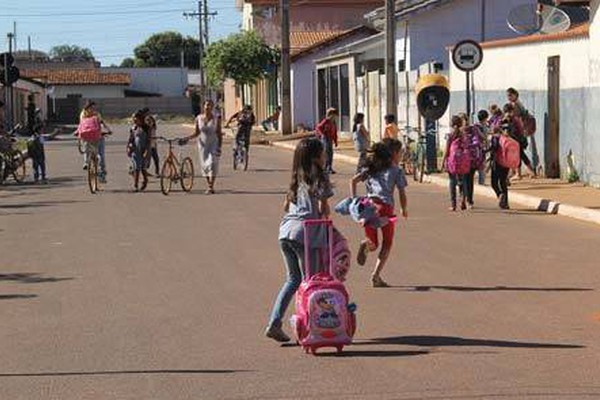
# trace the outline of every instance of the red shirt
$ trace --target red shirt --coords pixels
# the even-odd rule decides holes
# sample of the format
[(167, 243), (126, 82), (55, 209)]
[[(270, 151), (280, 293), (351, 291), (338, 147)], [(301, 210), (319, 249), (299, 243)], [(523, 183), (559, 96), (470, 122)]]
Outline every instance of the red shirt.
[(338, 140), (337, 127), (335, 123), (329, 119), (325, 118), (318, 124), (316, 128), (316, 132), (318, 137), (323, 136), (329, 139), (337, 146), (338, 144)]

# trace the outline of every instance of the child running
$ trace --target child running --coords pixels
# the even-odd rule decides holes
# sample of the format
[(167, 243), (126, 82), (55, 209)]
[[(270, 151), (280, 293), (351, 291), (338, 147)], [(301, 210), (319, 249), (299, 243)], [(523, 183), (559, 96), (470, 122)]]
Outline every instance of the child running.
[[(147, 125), (145, 123), (145, 115), (143, 111), (139, 109), (133, 116), (133, 121), (134, 125), (130, 130), (130, 135), (127, 147), (128, 156), (132, 158), (134, 169), (134, 191), (136, 192), (145, 190), (148, 183), (147, 164), (147, 160), (150, 144), (150, 139)], [(143, 181), (140, 189), (139, 185), (140, 173), (143, 177)]]
[[(305, 265), (304, 256), (304, 229), (303, 222), (308, 220), (328, 218), (330, 214), (330, 208), (328, 200), (333, 194), (328, 175), (325, 171), (326, 163), (326, 154), (323, 145), (320, 140), (313, 138), (307, 138), (300, 141), (295, 150), (293, 161), (291, 181), (284, 205), (285, 214), (280, 224), (279, 233), (279, 244), (284, 260), (287, 273), (287, 279), (280, 291), (272, 310), (270, 320), (265, 332), (266, 336), (278, 342), (288, 342), (290, 339), (282, 329), (282, 322), (286, 311), (293, 296), (298, 289), (303, 278)], [(323, 245), (319, 240), (315, 240), (316, 246)]]
[[(351, 180), (351, 196), (356, 197), (358, 182), (365, 182), (367, 192), (367, 196), (371, 198), (377, 207), (379, 216), (391, 218), (395, 216), (394, 191), (398, 189), (403, 218), (408, 218), (406, 188), (407, 182), (404, 172), (398, 165), (401, 159), (402, 143), (396, 139), (385, 138), (381, 143), (375, 143), (368, 152), (365, 169)], [(390, 220), (382, 229), (382, 244), (375, 267), (371, 277), (372, 286), (378, 288), (390, 286), (381, 278), (381, 273), (390, 254), (393, 242), (395, 227), (394, 221)], [(368, 252), (376, 251), (378, 247), (378, 233), (376, 228), (366, 225), (365, 230), (366, 239), (361, 242), (358, 252), (357, 259), (358, 265), (365, 265)]]

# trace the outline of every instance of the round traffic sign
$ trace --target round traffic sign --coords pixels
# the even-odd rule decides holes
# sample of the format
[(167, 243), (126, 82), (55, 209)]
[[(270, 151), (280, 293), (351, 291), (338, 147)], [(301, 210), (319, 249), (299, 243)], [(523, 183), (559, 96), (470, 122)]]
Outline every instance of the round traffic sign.
[(471, 40), (464, 40), (455, 45), (452, 55), (453, 62), (458, 69), (467, 72), (477, 69), (481, 64), (483, 60), (483, 49), (478, 42)]

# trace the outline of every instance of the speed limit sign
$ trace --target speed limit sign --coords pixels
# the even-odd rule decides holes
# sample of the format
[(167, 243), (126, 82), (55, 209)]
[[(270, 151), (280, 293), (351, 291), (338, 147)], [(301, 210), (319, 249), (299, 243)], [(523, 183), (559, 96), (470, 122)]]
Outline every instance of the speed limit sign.
[(463, 71), (468, 72), (475, 70), (480, 66), (483, 60), (483, 50), (479, 43), (472, 40), (464, 40), (455, 45), (452, 55), (453, 62), (457, 68)]

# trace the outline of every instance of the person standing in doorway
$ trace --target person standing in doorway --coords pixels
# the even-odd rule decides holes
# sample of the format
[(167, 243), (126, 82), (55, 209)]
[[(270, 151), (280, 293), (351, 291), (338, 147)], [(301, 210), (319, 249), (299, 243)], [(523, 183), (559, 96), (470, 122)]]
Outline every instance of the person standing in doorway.
[(316, 126), (316, 136), (322, 141), (326, 154), (326, 165), (325, 169), (327, 173), (332, 174), (336, 173), (333, 168), (333, 156), (334, 152), (333, 147), (338, 147), (338, 136), (336, 120), (339, 114), (336, 108), (329, 108), (326, 112), (326, 117)]

